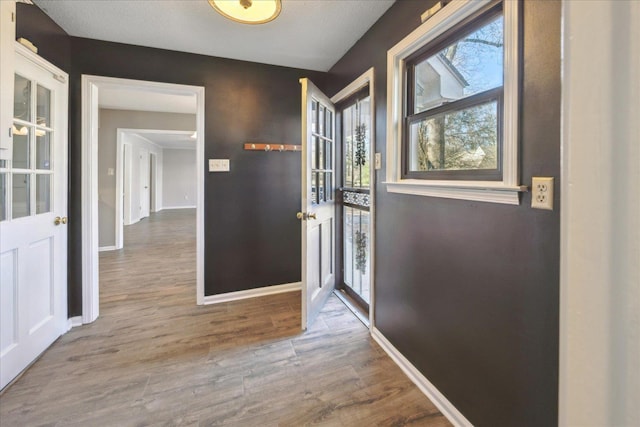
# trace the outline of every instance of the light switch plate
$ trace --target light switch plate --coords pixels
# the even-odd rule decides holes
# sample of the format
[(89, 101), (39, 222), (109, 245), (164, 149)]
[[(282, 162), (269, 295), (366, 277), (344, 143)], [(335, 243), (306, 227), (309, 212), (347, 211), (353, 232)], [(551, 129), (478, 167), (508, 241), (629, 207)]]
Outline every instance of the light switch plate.
[(209, 172), (226, 172), (230, 171), (230, 163), (229, 159), (209, 159)]
[(381, 169), (381, 153), (375, 153), (375, 166), (374, 166), (376, 170)]

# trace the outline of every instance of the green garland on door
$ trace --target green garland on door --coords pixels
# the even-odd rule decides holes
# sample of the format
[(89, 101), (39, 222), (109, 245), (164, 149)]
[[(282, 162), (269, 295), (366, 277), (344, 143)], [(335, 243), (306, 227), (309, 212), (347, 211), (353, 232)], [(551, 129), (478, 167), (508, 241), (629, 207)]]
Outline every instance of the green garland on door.
[(362, 123), (362, 124), (356, 126), (355, 131), (356, 150), (355, 153), (355, 166), (364, 166), (366, 163), (366, 152), (365, 148), (366, 136), (366, 124)]
[(355, 243), (356, 249), (355, 262), (355, 266), (362, 274), (366, 274), (365, 273), (367, 262), (367, 233), (362, 231), (355, 231)]

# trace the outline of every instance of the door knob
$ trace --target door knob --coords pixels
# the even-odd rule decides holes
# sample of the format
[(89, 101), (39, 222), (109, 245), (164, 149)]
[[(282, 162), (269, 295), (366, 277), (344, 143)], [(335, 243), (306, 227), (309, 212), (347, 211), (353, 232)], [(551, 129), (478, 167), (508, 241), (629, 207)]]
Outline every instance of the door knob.
[(57, 215), (54, 219), (54, 224), (57, 226), (61, 224), (62, 222), (62, 218), (58, 216)]
[(316, 213), (308, 213), (298, 212), (296, 215), (297, 219), (301, 220), (316, 219)]
[(61, 223), (63, 224), (67, 224), (68, 219), (67, 218), (66, 216), (61, 218)]

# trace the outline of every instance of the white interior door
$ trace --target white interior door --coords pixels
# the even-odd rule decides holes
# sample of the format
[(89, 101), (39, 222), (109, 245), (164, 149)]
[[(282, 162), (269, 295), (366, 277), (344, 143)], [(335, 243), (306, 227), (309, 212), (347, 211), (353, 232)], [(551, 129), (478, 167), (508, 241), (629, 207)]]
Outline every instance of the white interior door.
[(67, 197), (67, 104), (68, 90), (66, 74), (46, 62), (19, 45), (15, 57), (15, 72), (12, 156), (7, 160), (0, 160), (0, 386), (2, 389), (67, 329), (66, 281), (67, 269)]
[(150, 209), (150, 156), (148, 150), (140, 150), (139, 178), (140, 186), (140, 219), (148, 217)]
[(298, 215), (302, 225), (302, 328), (307, 329), (312, 325), (318, 313), (335, 287), (335, 211), (334, 200), (335, 178), (335, 110), (330, 100), (308, 79), (301, 79), (302, 91), (302, 160), (301, 211)]

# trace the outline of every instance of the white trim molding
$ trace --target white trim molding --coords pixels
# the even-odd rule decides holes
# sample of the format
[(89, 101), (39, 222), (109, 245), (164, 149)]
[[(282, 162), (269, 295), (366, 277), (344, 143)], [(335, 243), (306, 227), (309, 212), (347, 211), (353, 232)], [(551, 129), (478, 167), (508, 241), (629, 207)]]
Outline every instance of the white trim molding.
[(82, 320), (82, 316), (73, 316), (75, 317), (68, 318), (68, 327), (67, 331), (68, 331), (75, 327), (82, 326), (83, 324)]
[(519, 77), (519, 13), (517, 1), (503, 1), (504, 25), (504, 101), (502, 161), (503, 180), (490, 182), (453, 180), (447, 181), (438, 181), (415, 179), (403, 179), (401, 161), (403, 119), (405, 62), (408, 57), (455, 25), (487, 5), (491, 0), (453, 0), (387, 52), (387, 163), (386, 184), (387, 192), (518, 205), (520, 201), (519, 193), (527, 190), (526, 186), (519, 185), (518, 166), (518, 158)]
[(204, 304), (204, 180), (205, 174), (204, 159), (205, 111), (205, 87), (87, 75), (81, 75), (81, 121), (82, 125), (81, 158), (81, 176), (82, 244), (82, 317), (83, 325), (96, 320), (99, 314), (98, 237), (98, 177), (97, 173), (98, 107), (99, 88), (119, 89), (123, 88), (160, 93), (195, 96), (197, 105), (196, 116), (196, 149), (197, 167), (196, 234), (196, 304)]
[(205, 305), (215, 304), (251, 298), (260, 297), (301, 290), (301, 282), (294, 282), (292, 283), (269, 286), (240, 291), (224, 293), (215, 295), (205, 296), (204, 301)]
[(640, 72), (640, 1), (563, 1), (562, 6), (562, 109), (560, 247), (559, 376), (559, 426), (640, 426), (640, 197)]
[(164, 206), (160, 209), (158, 210), (168, 210), (187, 209), (195, 209), (198, 207), (194, 205), (192, 206)]
[[(370, 217), (369, 226), (369, 266), (370, 288), (370, 298), (368, 320), (368, 327), (373, 328), (375, 324), (374, 313), (375, 315), (375, 288), (374, 284), (375, 278), (375, 225), (376, 211), (375, 207), (376, 195), (376, 169), (370, 166), (370, 195), (370, 208), (369, 213)], [(375, 74), (374, 67), (371, 67), (330, 99), (334, 105), (346, 99), (368, 85), (369, 87), (370, 107), (371, 129), (376, 129), (375, 120), (376, 115), (375, 108)], [(375, 136), (376, 132), (370, 132), (370, 154), (369, 165), (375, 165), (376, 143)]]
[(110, 251), (118, 250), (119, 248), (116, 246), (106, 246), (102, 247), (99, 247), (99, 252), (103, 252)]
[(390, 343), (378, 329), (372, 327), (371, 332), (371, 336), (408, 377), (429, 399), (454, 426), (461, 427), (472, 427), (472, 425), (464, 416), (423, 374)]

